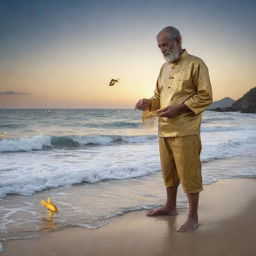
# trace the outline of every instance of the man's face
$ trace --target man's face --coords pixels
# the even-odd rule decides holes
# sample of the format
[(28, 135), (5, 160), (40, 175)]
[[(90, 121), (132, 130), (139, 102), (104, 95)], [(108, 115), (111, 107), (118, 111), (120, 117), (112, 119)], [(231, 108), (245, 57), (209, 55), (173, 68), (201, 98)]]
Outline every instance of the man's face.
[(158, 46), (160, 49), (162, 53), (165, 60), (171, 62), (173, 62), (179, 58), (179, 51), (178, 47), (177, 42), (174, 38), (174, 40), (170, 40), (168, 36), (168, 33), (162, 33), (157, 39)]

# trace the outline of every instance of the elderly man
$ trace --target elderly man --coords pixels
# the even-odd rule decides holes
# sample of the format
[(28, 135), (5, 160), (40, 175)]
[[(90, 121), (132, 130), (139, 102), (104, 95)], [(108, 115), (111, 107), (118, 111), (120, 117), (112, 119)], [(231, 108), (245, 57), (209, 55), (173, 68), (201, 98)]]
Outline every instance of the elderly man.
[(146, 216), (171, 215), (176, 215), (176, 198), (178, 185), (181, 183), (182, 187), (188, 198), (189, 210), (187, 219), (183, 225), (176, 230), (179, 231), (187, 231), (196, 229), (198, 226), (198, 212), (199, 192), (203, 190), (202, 186), (201, 165), (200, 157), (201, 145), (200, 136), (201, 114), (212, 102), (212, 90), (207, 67), (203, 61), (199, 58), (188, 54), (186, 50), (182, 48), (181, 36), (179, 31), (174, 27), (169, 26), (161, 30), (157, 36), (157, 43), (166, 61), (162, 66), (159, 75), (153, 97), (149, 99), (142, 99), (137, 102), (136, 108), (142, 110), (156, 111), (159, 118), (159, 127), (158, 131), (161, 166), (164, 182), (167, 193), (167, 201), (165, 205), (157, 209), (148, 212)]

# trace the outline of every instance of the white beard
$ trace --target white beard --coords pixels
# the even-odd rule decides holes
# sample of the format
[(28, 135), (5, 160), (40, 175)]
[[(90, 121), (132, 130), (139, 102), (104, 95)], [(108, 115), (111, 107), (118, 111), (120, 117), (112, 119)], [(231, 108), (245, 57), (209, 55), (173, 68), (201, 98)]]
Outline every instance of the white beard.
[(166, 62), (173, 62), (177, 60), (178, 60), (178, 59), (180, 56), (179, 52), (176, 41), (173, 48), (173, 49), (165, 53), (165, 55), (163, 55), (164, 58)]

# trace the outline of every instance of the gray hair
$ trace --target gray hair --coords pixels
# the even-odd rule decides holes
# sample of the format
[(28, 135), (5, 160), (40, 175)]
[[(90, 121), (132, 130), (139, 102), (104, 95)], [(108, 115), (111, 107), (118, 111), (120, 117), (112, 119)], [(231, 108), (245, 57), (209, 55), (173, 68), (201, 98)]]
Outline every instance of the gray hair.
[(168, 26), (164, 28), (157, 34), (157, 38), (159, 38), (159, 36), (163, 33), (168, 33), (168, 36), (170, 40), (177, 39), (175, 38), (180, 38), (181, 40), (181, 35), (178, 29), (172, 26)]

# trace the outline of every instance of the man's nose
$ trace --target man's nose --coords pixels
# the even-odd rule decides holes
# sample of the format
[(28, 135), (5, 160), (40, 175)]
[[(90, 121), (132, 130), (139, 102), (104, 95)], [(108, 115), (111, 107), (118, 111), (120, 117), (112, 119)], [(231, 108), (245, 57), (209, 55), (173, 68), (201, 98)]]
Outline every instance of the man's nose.
[(164, 53), (165, 51), (165, 47), (160, 47), (161, 52)]
[(164, 53), (166, 52), (167, 48), (165, 46), (161, 46), (163, 47), (160, 47), (161, 52)]

